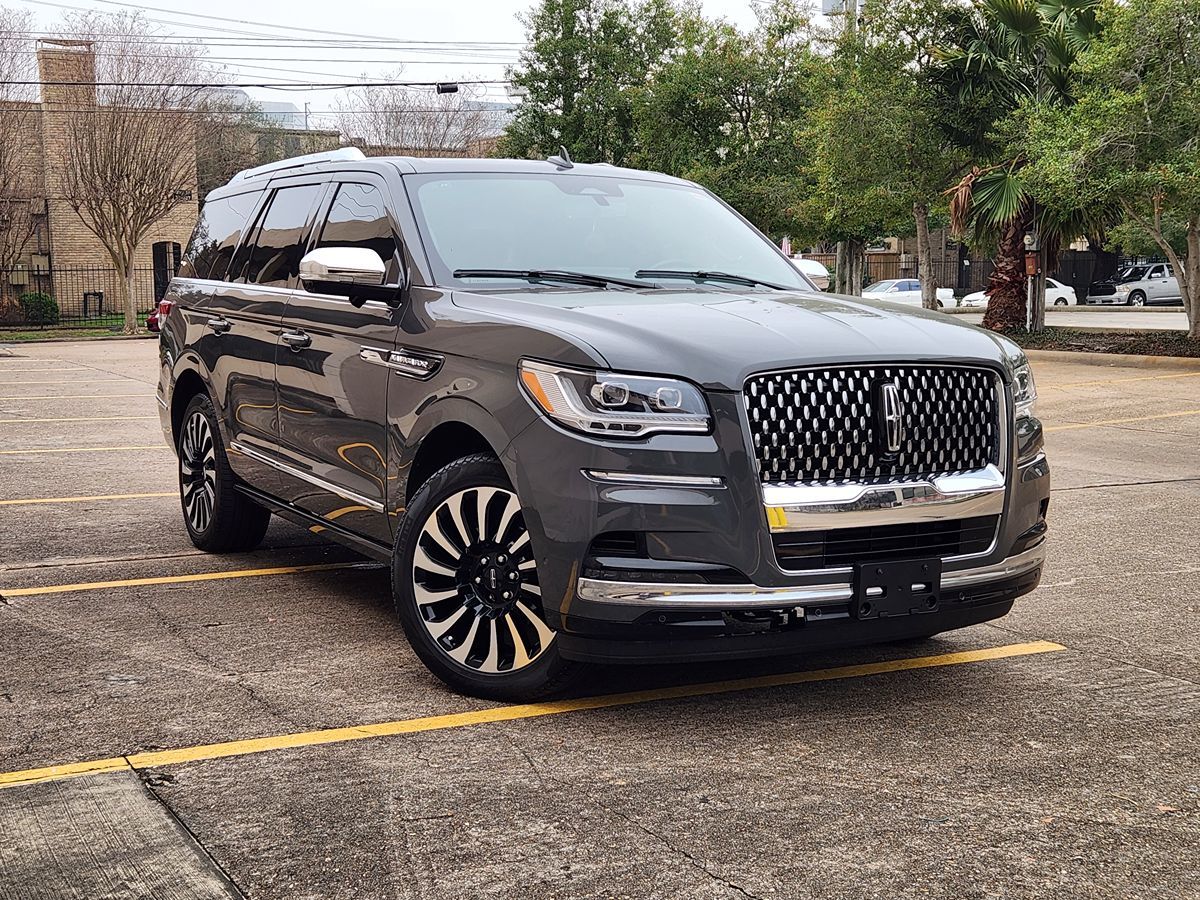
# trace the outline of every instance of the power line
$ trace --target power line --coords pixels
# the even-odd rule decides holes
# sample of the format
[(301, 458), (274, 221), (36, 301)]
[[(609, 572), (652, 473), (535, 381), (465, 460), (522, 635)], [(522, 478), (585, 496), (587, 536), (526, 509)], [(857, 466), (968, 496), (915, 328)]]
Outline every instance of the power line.
[[(260, 26), (280, 30), (288, 30), (349, 39), (360, 42), (377, 42), (402, 43), (404, 39), (349, 33), (228, 18), (204, 14), (189, 13), (183, 11), (108, 0), (94, 0), (106, 4), (209, 20)], [(290, 36), (203, 25), (198, 23), (175, 22), (147, 17), (143, 21), (171, 25), (182, 25), (234, 35), (245, 35), (245, 39), (254, 38), (289, 41), (318, 40), (314, 39), (294, 38)], [(410, 40), (406, 43), (429, 45), (482, 46), (500, 46), (523, 47), (525, 42), (505, 42), (489, 41), (485, 42), (455, 41)], [(74, 11), (92, 12), (91, 8), (45, 0), (19, 0), (24, 3)]]
[(121, 2), (121, 0), (93, 0), (102, 4), (123, 7), (215, 21), (270, 28), (275, 30), (292, 31), (332, 36), (371, 40), (379, 39), (377, 35), (367, 35), (293, 26), (250, 20), (230, 18), (206, 14), (202, 14), (173, 9), (148, 6), (140, 4)]
[[(0, 86), (20, 86), (103, 87), (154, 87), (187, 89), (226, 88), (270, 88), (295, 89), (292, 84), (265, 82), (204, 82), (200, 83), (172, 82), (131, 82), (73, 81), (0, 81)], [(498, 80), (472, 79), (474, 80), (347, 82), (303, 82), (304, 88), (317, 90), (365, 87), (423, 87), (434, 88), (441, 84), (451, 83), (462, 85), (506, 85), (511, 82), (502, 79)]]

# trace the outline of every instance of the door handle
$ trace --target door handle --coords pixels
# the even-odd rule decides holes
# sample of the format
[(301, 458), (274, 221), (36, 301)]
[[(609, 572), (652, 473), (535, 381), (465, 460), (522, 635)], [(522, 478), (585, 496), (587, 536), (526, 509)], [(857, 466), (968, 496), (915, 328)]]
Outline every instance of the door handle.
[(232, 323), (223, 317), (210, 317), (207, 321), (207, 327), (213, 331), (217, 335), (221, 335), (232, 329)]
[(290, 331), (282, 333), (281, 338), (293, 351), (298, 352), (310, 346), (312, 342), (312, 338), (302, 331)]

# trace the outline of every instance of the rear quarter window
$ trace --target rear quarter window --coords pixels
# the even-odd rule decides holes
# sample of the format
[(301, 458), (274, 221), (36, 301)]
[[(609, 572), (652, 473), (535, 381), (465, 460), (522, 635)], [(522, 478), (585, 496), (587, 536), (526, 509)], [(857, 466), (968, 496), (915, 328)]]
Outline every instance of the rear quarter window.
[(223, 280), (231, 259), (261, 192), (253, 192), (215, 199), (205, 203), (180, 265), (178, 276), (189, 278)]

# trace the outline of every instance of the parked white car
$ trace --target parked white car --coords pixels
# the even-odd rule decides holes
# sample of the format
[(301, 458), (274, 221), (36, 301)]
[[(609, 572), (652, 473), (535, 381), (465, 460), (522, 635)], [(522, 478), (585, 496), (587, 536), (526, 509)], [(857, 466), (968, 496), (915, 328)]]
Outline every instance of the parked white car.
[(819, 261), (798, 256), (790, 258), (793, 266), (811, 281), (818, 289), (823, 291), (828, 290), (830, 279), (829, 269)]
[[(863, 294), (865, 298), (891, 302), (920, 307), (922, 305), (920, 280), (916, 279), (895, 279), (875, 282), (864, 289)], [(940, 304), (944, 306), (953, 301), (953, 291), (949, 288), (938, 288), (936, 293)]]
[[(1075, 290), (1071, 287), (1063, 284), (1052, 278), (1046, 278), (1045, 307), (1066, 306), (1077, 305), (1078, 301)], [(988, 299), (984, 291), (977, 291), (963, 297), (960, 306), (984, 308), (988, 305)]]

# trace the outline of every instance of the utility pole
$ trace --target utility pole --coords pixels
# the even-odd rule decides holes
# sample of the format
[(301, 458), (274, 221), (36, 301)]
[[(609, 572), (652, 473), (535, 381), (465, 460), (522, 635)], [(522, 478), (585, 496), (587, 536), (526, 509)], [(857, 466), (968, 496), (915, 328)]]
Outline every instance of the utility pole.
[(309, 117), (310, 103), (307, 101), (305, 101), (304, 106), (304, 128), (306, 131), (310, 130), (309, 121)]

